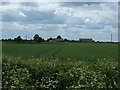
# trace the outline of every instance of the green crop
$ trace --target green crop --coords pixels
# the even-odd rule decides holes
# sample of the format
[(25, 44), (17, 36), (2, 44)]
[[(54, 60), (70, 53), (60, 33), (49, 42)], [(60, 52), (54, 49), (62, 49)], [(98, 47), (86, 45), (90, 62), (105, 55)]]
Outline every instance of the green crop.
[(89, 59), (93, 60), (91, 59), (102, 58), (109, 58), (109, 57), (117, 59), (115, 58), (117, 58), (118, 50), (118, 44), (110, 43), (63, 43), (65, 42), (61, 43), (49, 43), (33, 44), (27, 44), (11, 43), (7, 43), (3, 42), (2, 45), (3, 53), (11, 56), (18, 57), (22, 57), (26, 59), (33, 58), (37, 58), (41, 57), (46, 58), (44, 57), (51, 58), (58, 58), (62, 60), (70, 59), (75, 60), (73, 59), (84, 60)]

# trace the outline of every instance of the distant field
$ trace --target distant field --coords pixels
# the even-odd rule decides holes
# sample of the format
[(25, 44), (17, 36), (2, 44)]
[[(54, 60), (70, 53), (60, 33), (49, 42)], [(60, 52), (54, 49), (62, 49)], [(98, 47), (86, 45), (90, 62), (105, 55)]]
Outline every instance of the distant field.
[(39, 57), (55, 58), (59, 57), (61, 59), (81, 59), (79, 60), (85, 59), (102, 58), (106, 58), (110, 57), (113, 58), (117, 58), (118, 50), (118, 46), (117, 44), (109, 43), (49, 43), (33, 44), (27, 44), (13, 43), (3, 42), (2, 45), (2, 50), (3, 54), (6, 54), (10, 56), (18, 57), (22, 57), (26, 59), (31, 58), (41, 58)]

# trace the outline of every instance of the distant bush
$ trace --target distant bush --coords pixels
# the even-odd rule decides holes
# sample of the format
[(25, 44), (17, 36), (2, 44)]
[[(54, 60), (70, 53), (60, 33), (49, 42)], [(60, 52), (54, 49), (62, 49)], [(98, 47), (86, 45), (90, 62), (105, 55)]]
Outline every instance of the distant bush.
[(3, 78), (2, 87), (5, 89), (11, 89), (18, 88), (22, 89), (22, 88), (26, 89), (31, 88), (36, 89), (45, 88), (54, 89), (52, 88), (61, 89), (68, 89), (73, 88), (85, 89), (89, 88), (93, 89), (98, 88), (102, 88), (106, 89), (113, 88), (115, 89), (120, 88), (120, 77), (119, 79), (120, 74), (118, 66), (118, 62), (114, 60), (110, 59), (111, 60), (103, 59), (98, 59), (92, 64), (87, 63), (87, 61), (71, 61), (67, 60), (65, 61), (61, 61), (56, 59), (50, 60), (46, 60), (42, 58), (38, 59), (22, 60), (20, 59), (22, 58), (15, 58), (7, 56), (3, 56), (3, 68), (2, 66), (3, 71), (2, 73)]

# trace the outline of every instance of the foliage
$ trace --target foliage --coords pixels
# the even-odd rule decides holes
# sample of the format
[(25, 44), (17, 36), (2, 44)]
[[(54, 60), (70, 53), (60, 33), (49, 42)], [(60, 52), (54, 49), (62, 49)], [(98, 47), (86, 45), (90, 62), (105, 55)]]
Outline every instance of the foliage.
[(37, 35), (36, 33), (34, 37), (33, 36), (34, 40), (34, 41), (38, 41), (39, 37), (38, 33)]
[(45, 40), (38, 36), (40, 35), (36, 34), (35, 34), (34, 38), (33, 36), (34, 40), (34, 41), (39, 42), (41, 42)]
[(62, 89), (60, 90), (67, 89), (71, 89), (69, 88), (75, 89), (73, 88), (85, 89), (92, 88), (90, 89), (101, 88), (108, 89), (112, 88), (115, 89), (120, 88), (120, 77), (119, 79), (120, 74), (118, 66), (118, 62), (112, 58), (108, 60), (109, 59), (103, 58), (105, 59), (97, 59), (93, 61), (95, 62), (89, 63), (87, 61), (73, 60), (68, 60), (62, 61), (57, 58), (55, 59), (49, 59), (49, 60), (46, 58), (30, 59), (22, 60), (21, 58), (17, 58), (11, 57), (4, 55), (3, 58), (3, 76), (3, 83), (2, 81), (3, 88), (7, 89), (22, 88), (26, 89), (31, 88), (35, 89), (48, 88), (52, 90), (53, 89)]
[(22, 40), (21, 36), (18, 36), (18, 37), (14, 39), (14, 40), (18, 42), (22, 41)]
[(58, 34), (57, 39), (61, 39), (63, 38), (59, 35)]
[(65, 38), (64, 40), (65, 42), (68, 41), (69, 41), (69, 40)]

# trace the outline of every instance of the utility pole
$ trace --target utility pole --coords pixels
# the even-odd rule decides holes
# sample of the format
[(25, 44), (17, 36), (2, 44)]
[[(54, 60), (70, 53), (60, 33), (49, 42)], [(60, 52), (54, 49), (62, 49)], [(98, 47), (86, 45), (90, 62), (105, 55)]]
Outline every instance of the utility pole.
[(112, 41), (112, 33), (111, 35), (111, 43)]
[(27, 37), (26, 35), (26, 39), (27, 41)]

